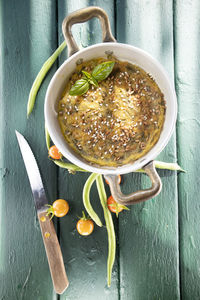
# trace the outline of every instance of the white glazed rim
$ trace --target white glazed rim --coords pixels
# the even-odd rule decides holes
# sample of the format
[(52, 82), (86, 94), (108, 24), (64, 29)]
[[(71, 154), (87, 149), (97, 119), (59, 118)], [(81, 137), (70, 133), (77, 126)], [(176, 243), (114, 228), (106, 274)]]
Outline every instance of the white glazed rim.
[[(56, 72), (51, 80), (46, 93), (45, 102), (45, 106), (44, 110), (45, 114), (45, 123), (50, 135), (53, 142), (67, 159), (76, 165), (90, 172), (98, 173), (103, 174), (124, 174), (129, 173), (141, 168), (152, 160), (157, 157), (167, 144), (173, 132), (175, 126), (177, 114), (177, 103), (175, 91), (173, 86), (165, 70), (161, 64), (149, 54), (145, 51), (133, 46), (125, 44), (119, 43), (112, 43), (101, 43), (93, 45), (79, 51), (67, 59), (59, 68)], [(78, 60), (85, 53), (90, 50), (99, 47), (107, 48), (107, 46), (114, 48), (120, 48), (133, 50), (144, 57), (146, 57), (151, 63), (155, 65), (164, 78), (168, 87), (170, 91), (171, 96), (173, 99), (173, 112), (171, 125), (162, 143), (159, 143), (160, 139), (158, 141), (150, 151), (142, 157), (130, 164), (125, 165), (117, 167), (96, 166), (91, 164), (85, 160), (84, 161), (80, 159), (75, 155), (69, 152), (66, 146), (67, 141), (65, 144), (60, 142), (52, 127), (51, 121), (49, 119), (48, 110), (49, 112), (48, 104), (48, 100), (52, 92), (52, 89), (56, 82), (59, 75), (69, 62), (74, 59)], [(151, 151), (159, 144), (159, 147), (155, 151)], [(54, 100), (57, 101), (57, 99)]]

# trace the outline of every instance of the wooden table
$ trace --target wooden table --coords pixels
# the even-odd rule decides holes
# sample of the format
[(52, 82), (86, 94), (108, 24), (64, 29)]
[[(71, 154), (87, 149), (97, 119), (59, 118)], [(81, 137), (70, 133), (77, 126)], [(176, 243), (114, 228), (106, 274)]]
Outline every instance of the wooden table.
[[(195, 300), (200, 299), (200, 261), (199, 257), (200, 207), (198, 163), (200, 159), (200, 116), (199, 93), (200, 57), (199, 52), (200, 0), (124, 0), (68, 1), (60, 0), (54, 1), (48, 0), (7, 0), (1, 2), (1, 33), (0, 37), (1, 63), (1, 113), (0, 148), (1, 155), (0, 202), (0, 300), (26, 299), (30, 300), (71, 299), (96, 300), (114, 299), (129, 300), (167, 300), (182, 299)], [(26, 114), (26, 105), (30, 88), (34, 79), (44, 62), (63, 40), (61, 25), (63, 18), (72, 11), (90, 5), (97, 5), (106, 10), (109, 16), (113, 33), (118, 41), (136, 46), (146, 50), (161, 62), (175, 83), (179, 103), (177, 127), (176, 131), (159, 159), (168, 162), (178, 162), (188, 173), (178, 173), (170, 171), (159, 171), (163, 184), (163, 190), (159, 196), (145, 203), (132, 206), (130, 211), (121, 213), (119, 219), (114, 218), (117, 241), (117, 255), (113, 273), (111, 289), (106, 286), (107, 235), (105, 227), (101, 228), (95, 227), (94, 233), (86, 238), (79, 236), (75, 228), (77, 217), (83, 209), (82, 198), (82, 188), (89, 174), (79, 174), (73, 175), (64, 170), (58, 169), (48, 158), (45, 144), (43, 106), (46, 89), (53, 74), (66, 57), (66, 52), (61, 55), (48, 74), (39, 92), (36, 105), (33, 113), (27, 121)], [(60, 297), (54, 294), (46, 257), (28, 180), (15, 136), (15, 129), (19, 130), (29, 141), (38, 161), (50, 203), (57, 198), (64, 198), (70, 202), (70, 213), (56, 223), (70, 285), (66, 292)], [(101, 30), (97, 19), (84, 24), (75, 26), (73, 30), (80, 47), (84, 47), (101, 41)], [(123, 191), (128, 192), (148, 185), (147, 176), (139, 174), (130, 174), (123, 177)], [(92, 192), (92, 200), (96, 210), (103, 220), (103, 215), (95, 188)]]

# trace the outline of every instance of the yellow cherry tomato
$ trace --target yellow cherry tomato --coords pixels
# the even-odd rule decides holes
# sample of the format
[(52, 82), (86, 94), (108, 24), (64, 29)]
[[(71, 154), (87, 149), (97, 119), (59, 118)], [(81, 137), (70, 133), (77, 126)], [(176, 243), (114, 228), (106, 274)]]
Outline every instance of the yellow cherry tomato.
[(79, 219), (76, 226), (77, 230), (78, 231), (80, 235), (86, 236), (91, 234), (93, 232), (94, 228), (94, 223), (91, 219), (87, 218), (86, 217), (84, 212), (81, 213), (83, 213), (83, 217)]
[(54, 145), (50, 147), (49, 150), (49, 156), (54, 159), (58, 160), (62, 158), (62, 154), (61, 153), (55, 145)]
[(128, 210), (130, 209), (125, 206), (117, 203), (112, 196), (112, 194), (107, 200), (107, 205), (110, 211), (116, 213), (117, 218), (118, 216), (118, 214), (123, 210)]
[(119, 212), (118, 213), (122, 211), (124, 209), (123, 206), (117, 203), (111, 195), (107, 200), (107, 204), (110, 211), (115, 213)]
[(51, 214), (51, 218), (55, 215), (57, 217), (62, 217), (66, 215), (68, 213), (69, 209), (69, 205), (67, 201), (63, 199), (56, 199), (58, 200), (54, 201), (53, 205), (48, 205), (49, 207), (47, 211), (47, 215)]

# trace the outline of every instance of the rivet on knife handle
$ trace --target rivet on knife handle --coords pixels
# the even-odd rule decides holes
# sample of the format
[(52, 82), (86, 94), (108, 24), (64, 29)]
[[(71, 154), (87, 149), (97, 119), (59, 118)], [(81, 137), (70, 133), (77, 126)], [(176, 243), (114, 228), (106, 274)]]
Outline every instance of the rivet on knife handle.
[(68, 286), (69, 284), (68, 279), (66, 275), (65, 268), (61, 251), (57, 236), (54, 227), (53, 222), (51, 221), (49, 216), (46, 216), (46, 211), (41, 211), (43, 212), (38, 212), (38, 217), (42, 234), (48, 261), (54, 288), (57, 294), (62, 294)]

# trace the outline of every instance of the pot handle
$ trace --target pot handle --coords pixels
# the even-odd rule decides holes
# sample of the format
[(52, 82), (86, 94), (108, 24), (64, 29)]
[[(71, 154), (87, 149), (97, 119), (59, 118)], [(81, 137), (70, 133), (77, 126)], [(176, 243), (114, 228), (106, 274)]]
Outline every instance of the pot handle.
[(130, 205), (145, 201), (154, 197), (160, 193), (162, 187), (162, 183), (160, 178), (155, 168), (154, 163), (152, 160), (150, 163), (149, 163), (143, 168), (145, 172), (150, 178), (152, 184), (151, 188), (144, 190), (140, 190), (127, 195), (124, 195), (121, 191), (120, 186), (118, 183), (118, 176), (116, 175), (104, 175), (105, 179), (109, 182), (111, 193), (113, 197), (119, 204), (126, 205)]
[(90, 6), (76, 11), (70, 14), (63, 20), (62, 27), (63, 34), (65, 38), (68, 48), (68, 55), (69, 57), (73, 54), (79, 51), (79, 49), (73, 37), (71, 29), (72, 25), (78, 23), (82, 23), (87, 21), (95, 17), (99, 18), (100, 22), (101, 22), (102, 32), (102, 38), (103, 42), (116, 42), (116, 41), (112, 34), (108, 17), (105, 11), (99, 7), (94, 6)]

